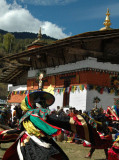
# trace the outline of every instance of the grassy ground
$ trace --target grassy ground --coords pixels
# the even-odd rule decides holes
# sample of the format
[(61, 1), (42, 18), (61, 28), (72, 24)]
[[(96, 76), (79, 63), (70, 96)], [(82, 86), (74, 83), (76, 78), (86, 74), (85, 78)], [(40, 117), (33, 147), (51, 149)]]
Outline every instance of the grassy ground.
[[(81, 144), (74, 144), (70, 143), (58, 142), (59, 146), (62, 148), (69, 158), (69, 160), (86, 160), (88, 159), (84, 157), (88, 154), (88, 153), (90, 149), (89, 147), (83, 147), (83, 145)], [(94, 152), (92, 157), (91, 160), (104, 160), (106, 158), (105, 155), (104, 150), (100, 149), (96, 149), (98, 150), (94, 150), (96, 151)]]
[[(84, 158), (87, 153), (89, 152), (90, 148), (86, 147), (83, 147), (82, 144), (74, 144), (62, 142), (57, 142), (60, 147), (62, 148), (69, 158), (69, 160), (85, 160), (88, 158)], [(92, 160), (104, 160), (105, 158), (104, 150), (98, 150), (100, 149), (96, 150), (95, 151), (91, 159)], [(0, 157), (1, 159), (6, 150), (12, 143), (8, 143), (10, 144), (2, 144), (1, 146), (2, 148), (0, 150)]]

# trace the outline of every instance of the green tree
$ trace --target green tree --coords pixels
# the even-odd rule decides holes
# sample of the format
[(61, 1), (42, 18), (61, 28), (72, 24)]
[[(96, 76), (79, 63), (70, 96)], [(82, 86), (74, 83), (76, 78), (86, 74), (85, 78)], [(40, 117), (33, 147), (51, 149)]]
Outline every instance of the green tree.
[[(6, 55), (6, 53), (3, 47), (2, 48), (0, 43), (0, 58), (1, 58)], [(0, 63), (2, 63), (1, 61)]]
[(3, 43), (3, 36), (4, 35), (0, 34), (0, 43)]
[(14, 35), (10, 33), (8, 33), (3, 36), (4, 37), (3, 40), (3, 45), (7, 53), (11, 53), (13, 45), (13, 43), (15, 39)]

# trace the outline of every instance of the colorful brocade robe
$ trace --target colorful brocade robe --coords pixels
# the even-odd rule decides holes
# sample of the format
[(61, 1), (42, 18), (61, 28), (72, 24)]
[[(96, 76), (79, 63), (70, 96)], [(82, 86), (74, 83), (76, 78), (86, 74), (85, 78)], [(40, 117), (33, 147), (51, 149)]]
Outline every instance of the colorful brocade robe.
[[(43, 109), (36, 108), (38, 109), (33, 109), (26, 112), (27, 113), (23, 115), (25, 116), (22, 116), (19, 122), (21, 124), (22, 122), (25, 129), (26, 129), (29, 134), (35, 134), (37, 136), (43, 135), (44, 133), (50, 136), (55, 136), (60, 134), (61, 133), (61, 129), (46, 122), (47, 117), (46, 119), (46, 117), (51, 114), (50, 110), (48, 109), (41, 108)], [(33, 128), (34, 132), (32, 133), (33, 132), (29, 129)], [(39, 128), (39, 132), (38, 130)], [(36, 128), (38, 129), (35, 129)]]
[(109, 120), (114, 121), (119, 121), (119, 110), (116, 105), (113, 107), (108, 106), (107, 109), (107, 114), (106, 115)]

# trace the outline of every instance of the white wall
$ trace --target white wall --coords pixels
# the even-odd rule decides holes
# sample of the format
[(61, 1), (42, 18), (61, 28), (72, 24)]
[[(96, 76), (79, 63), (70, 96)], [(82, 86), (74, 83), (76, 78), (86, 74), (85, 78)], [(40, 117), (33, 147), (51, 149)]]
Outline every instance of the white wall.
[(98, 91), (94, 90), (90, 90), (92, 91), (87, 90), (87, 101), (86, 106), (87, 110), (89, 110), (94, 107), (94, 102), (93, 104), (94, 97), (96, 97), (100, 98), (100, 101), (97, 106), (100, 107), (102, 106), (103, 109), (107, 110), (107, 106), (113, 106), (114, 104), (114, 98), (119, 98), (119, 96), (115, 96), (113, 92), (113, 94), (109, 93), (109, 95), (107, 92), (103, 92), (103, 94), (100, 94)]
[[(74, 107), (78, 110), (82, 109), (81, 110), (83, 111), (86, 110), (86, 105), (87, 91), (85, 88), (82, 92), (81, 90), (79, 91), (77, 90), (73, 93), (74, 92), (70, 92), (69, 101), (69, 107)], [(57, 109), (57, 105), (58, 106), (62, 107), (63, 105), (63, 91), (60, 95), (59, 93), (55, 92), (54, 97), (55, 95), (55, 101), (53, 105), (48, 108), (52, 109), (50, 110)]]
[(70, 92), (70, 97), (69, 106), (74, 107), (78, 110), (82, 109), (81, 110), (83, 111), (86, 110), (86, 103), (87, 91), (85, 88), (83, 91), (79, 90), (81, 91), (76, 90), (74, 93)]
[(12, 86), (12, 84), (8, 84), (8, 91), (12, 91), (13, 84)]
[(8, 91), (12, 92), (13, 91), (20, 91), (27, 90), (27, 85), (22, 85), (16, 86), (8, 85)]
[(58, 66), (54, 68), (47, 68), (47, 72), (45, 73), (49, 74), (53, 74), (67, 72), (71, 71), (75, 72), (77, 70), (84, 68), (93, 68), (97, 69), (110, 71), (119, 72), (119, 65), (117, 64), (112, 64), (108, 62), (109, 63), (105, 62), (107, 63), (99, 62), (98, 63), (96, 58), (89, 57), (85, 60), (79, 61), (75, 63), (72, 63)]
[[(77, 63), (72, 63), (58, 66), (54, 67), (47, 68), (43, 69), (47, 71), (46, 72), (47, 75), (58, 74), (62, 73), (63, 75), (63, 72), (72, 72), (70, 71), (75, 72), (77, 70), (84, 68), (92, 68), (101, 70), (105, 70), (110, 71), (119, 72), (119, 64), (112, 64), (108, 62), (109, 63), (97, 62), (97, 59), (95, 58), (88, 57), (88, 59), (76, 62)], [(28, 76), (29, 78), (34, 77), (35, 77), (38, 72), (38, 70), (29, 70), (28, 72)]]
[(56, 92), (55, 91), (54, 97), (55, 95), (55, 101), (53, 105), (48, 108), (52, 109), (50, 110), (55, 109), (56, 111), (57, 107), (58, 106), (62, 107), (63, 105), (63, 92), (60, 94)]

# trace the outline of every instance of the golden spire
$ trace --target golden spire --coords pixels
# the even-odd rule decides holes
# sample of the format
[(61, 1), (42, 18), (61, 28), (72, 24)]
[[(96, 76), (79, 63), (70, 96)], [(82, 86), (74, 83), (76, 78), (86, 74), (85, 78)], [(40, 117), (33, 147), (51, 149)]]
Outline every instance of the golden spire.
[(105, 22), (103, 23), (107, 29), (111, 27), (110, 26), (111, 24), (109, 14), (110, 16), (109, 9), (110, 8), (107, 8), (106, 19), (105, 17)]
[(46, 43), (44, 39), (42, 39), (41, 28), (41, 26), (36, 40), (31, 43), (33, 44), (28, 45), (27, 49), (28, 47), (28, 50), (36, 48), (41, 47), (48, 44), (47, 41)]
[(110, 19), (109, 15), (110, 17), (109, 8), (107, 8), (107, 11), (105, 21), (103, 24), (106, 26), (100, 29), (101, 30), (111, 30), (113, 28), (110, 28), (111, 23)]
[(41, 31), (41, 26), (38, 34), (38, 40), (41, 40), (42, 36)]

